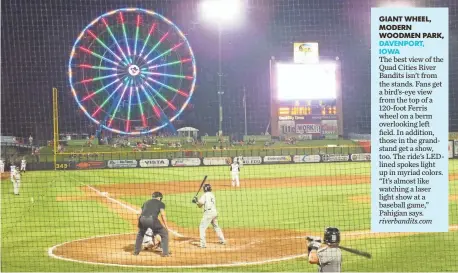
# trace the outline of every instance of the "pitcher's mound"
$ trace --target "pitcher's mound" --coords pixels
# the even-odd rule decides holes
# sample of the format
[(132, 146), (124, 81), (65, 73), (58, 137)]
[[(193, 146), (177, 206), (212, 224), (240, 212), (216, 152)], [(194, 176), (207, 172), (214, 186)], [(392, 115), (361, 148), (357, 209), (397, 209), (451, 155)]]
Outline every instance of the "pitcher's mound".
[(254, 230), (240, 229), (224, 230), (227, 241), (226, 245), (219, 244), (212, 229), (208, 229), (207, 234), (207, 247), (203, 249), (199, 247), (199, 240), (198, 236), (178, 238), (172, 238), (170, 245), (171, 257), (161, 257), (161, 253), (151, 250), (142, 251), (138, 256), (133, 256), (134, 245), (136, 234), (127, 234), (100, 236), (68, 242), (52, 247), (49, 251), (49, 255), (55, 258), (84, 263), (130, 267), (143, 267), (160, 268), (169, 267), (173, 268), (200, 267), (221, 267), (251, 265), (268, 263), (287, 260), (305, 256), (306, 248), (305, 235), (294, 231), (274, 230)]

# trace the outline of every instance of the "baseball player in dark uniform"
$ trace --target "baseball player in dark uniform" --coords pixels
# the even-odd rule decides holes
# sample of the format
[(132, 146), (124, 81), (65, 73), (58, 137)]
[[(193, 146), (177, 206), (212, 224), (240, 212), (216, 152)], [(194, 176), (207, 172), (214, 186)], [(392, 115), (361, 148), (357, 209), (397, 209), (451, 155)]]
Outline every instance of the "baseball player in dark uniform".
[(341, 272), (342, 259), (342, 255), (341, 250), (339, 247), (340, 239), (340, 232), (338, 228), (334, 227), (326, 227), (324, 234), (324, 240), (322, 245), (321, 238), (315, 237), (309, 242), (308, 246), (309, 256), (308, 254), (309, 263), (318, 265), (318, 272)]
[[(138, 221), (138, 226), (139, 230), (136, 239), (134, 255), (138, 255), (141, 250), (143, 241), (145, 234), (149, 228), (156, 234), (160, 235), (161, 237), (162, 256), (166, 257), (170, 255), (168, 247), (168, 227), (165, 210), (165, 205), (162, 201), (163, 195), (159, 192), (154, 192), (152, 195), (152, 199), (144, 203), (142, 207), (142, 211)], [(165, 226), (164, 228), (158, 218), (159, 213)]]

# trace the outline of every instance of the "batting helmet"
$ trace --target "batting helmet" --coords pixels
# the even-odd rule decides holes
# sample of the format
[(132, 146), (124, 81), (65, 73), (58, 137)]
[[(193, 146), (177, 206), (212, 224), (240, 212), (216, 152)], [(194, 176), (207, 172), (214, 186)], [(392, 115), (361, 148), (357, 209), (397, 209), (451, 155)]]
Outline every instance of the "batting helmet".
[(205, 184), (203, 187), (204, 192), (211, 192), (212, 190), (212, 188), (210, 184)]
[(325, 227), (324, 238), (324, 243), (329, 244), (339, 244), (340, 242), (340, 232), (338, 228), (334, 227), (327, 227), (326, 229)]
[(163, 197), (163, 194), (160, 192), (155, 192), (152, 194), (152, 198), (160, 198), (161, 201)]

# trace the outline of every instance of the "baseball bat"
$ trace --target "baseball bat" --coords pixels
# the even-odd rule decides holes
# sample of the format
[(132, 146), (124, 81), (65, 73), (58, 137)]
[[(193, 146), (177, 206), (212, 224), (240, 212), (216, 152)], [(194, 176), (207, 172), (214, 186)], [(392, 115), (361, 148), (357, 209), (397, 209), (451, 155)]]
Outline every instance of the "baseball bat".
[(196, 197), (197, 197), (203, 185), (207, 179), (207, 175), (206, 174), (200, 186), (198, 191), (195, 196)]
[[(371, 259), (372, 255), (370, 253), (359, 250), (346, 247), (338, 245), (340, 246), (337, 246), (341, 249), (350, 253), (365, 257), (369, 259)], [(323, 242), (319, 239), (316, 239), (319, 237), (311, 236), (307, 236), (306, 238), (309, 242), (312, 241), (316, 241), (320, 243)]]
[(372, 255), (370, 253), (354, 249), (345, 247), (343, 246), (339, 246), (339, 248), (343, 250), (351, 253), (354, 254), (365, 257), (369, 259), (371, 259)]

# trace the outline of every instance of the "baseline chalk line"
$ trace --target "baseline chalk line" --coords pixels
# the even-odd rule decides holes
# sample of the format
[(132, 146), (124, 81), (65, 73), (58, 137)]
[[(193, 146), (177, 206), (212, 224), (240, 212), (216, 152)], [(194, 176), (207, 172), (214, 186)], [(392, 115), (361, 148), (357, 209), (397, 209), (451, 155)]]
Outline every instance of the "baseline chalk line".
[[(85, 184), (81, 184), (84, 185), (95, 192), (101, 196), (106, 198), (111, 201), (123, 207), (124, 208), (129, 210), (137, 214), (139, 214), (142, 212), (139, 210), (137, 210), (128, 205), (123, 203), (118, 200), (113, 198), (106, 195), (96, 188), (90, 185)], [(179, 237), (185, 237), (185, 236), (171, 229), (168, 229), (174, 236)]]

